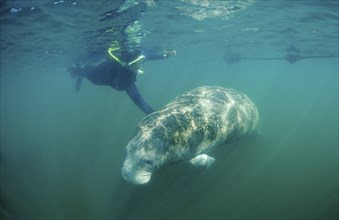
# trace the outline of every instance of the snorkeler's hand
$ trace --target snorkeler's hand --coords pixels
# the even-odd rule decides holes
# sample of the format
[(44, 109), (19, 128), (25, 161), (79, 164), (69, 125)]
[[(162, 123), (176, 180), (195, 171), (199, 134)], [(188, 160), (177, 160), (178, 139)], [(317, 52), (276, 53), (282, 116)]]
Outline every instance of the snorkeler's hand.
[(169, 50), (165, 49), (164, 52), (164, 58), (166, 58), (173, 55), (175, 56), (176, 55), (176, 51), (174, 50)]

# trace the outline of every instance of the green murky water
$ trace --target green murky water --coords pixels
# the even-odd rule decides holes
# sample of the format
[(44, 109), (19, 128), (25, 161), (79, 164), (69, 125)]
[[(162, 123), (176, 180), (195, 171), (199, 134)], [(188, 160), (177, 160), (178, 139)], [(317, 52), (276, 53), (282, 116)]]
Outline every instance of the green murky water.
[[(338, 29), (323, 42), (334, 26), (325, 24), (336, 23), (329, 14), (338, 17), (338, 9), (322, 8), (329, 18), (320, 13), (318, 17), (311, 13), (318, 5), (296, 5), (295, 9), (303, 8), (314, 19), (311, 24), (305, 21), (302, 27), (306, 30), (318, 29), (322, 34), (323, 39), (306, 32), (296, 33), (299, 29), (293, 23), (289, 35), (281, 34), (275, 30), (270, 22), (263, 23), (261, 19), (246, 25), (246, 17), (276, 9), (271, 5), (258, 12), (261, 2), (223, 23), (232, 27), (217, 33), (218, 40), (207, 40), (208, 32), (203, 36), (175, 33), (176, 29), (164, 31), (171, 36), (163, 41), (177, 50), (177, 56), (166, 60), (149, 62), (144, 65), (145, 74), (138, 78), (137, 84), (146, 100), (157, 110), (176, 96), (195, 87), (205, 85), (217, 85), (236, 89), (245, 93), (256, 103), (260, 114), (259, 137), (249, 138), (218, 147), (209, 154), (217, 159), (215, 164), (207, 170), (197, 169), (185, 164), (180, 164), (164, 167), (154, 174), (150, 183), (141, 187), (125, 183), (119, 174), (125, 155), (124, 149), (134, 128), (144, 115), (132, 102), (125, 93), (114, 91), (110, 88), (96, 86), (85, 80), (79, 93), (74, 92), (74, 82), (67, 73), (66, 64), (74, 54), (61, 53), (52, 58), (40, 52), (36, 42), (29, 42), (33, 49), (20, 55), (18, 46), (2, 47), (1, 56), (1, 215), (5, 219), (176, 219), (338, 219), (338, 57), (320, 58), (306, 58), (292, 64), (283, 59), (273, 60), (257, 60), (243, 59), (231, 65), (227, 64), (222, 56), (230, 49), (240, 51), (244, 57), (280, 57), (290, 44), (300, 49), (302, 55), (331, 55), (338, 50)], [(9, 34), (17, 28), (14, 24), (1, 23), (1, 39), (5, 44)], [(262, 32), (247, 32), (235, 39), (231, 37), (244, 27), (259, 28)], [(293, 7), (288, 7), (284, 15), (293, 17)], [(294, 41), (294, 36), (304, 35), (305, 41)], [(273, 39), (260, 38), (265, 35), (276, 35)], [(225, 42), (218, 37), (225, 33)], [(19, 17), (14, 19), (28, 19), (32, 17)], [(7, 15), (2, 15), (3, 23)], [(200, 24), (193, 20), (192, 25)]]

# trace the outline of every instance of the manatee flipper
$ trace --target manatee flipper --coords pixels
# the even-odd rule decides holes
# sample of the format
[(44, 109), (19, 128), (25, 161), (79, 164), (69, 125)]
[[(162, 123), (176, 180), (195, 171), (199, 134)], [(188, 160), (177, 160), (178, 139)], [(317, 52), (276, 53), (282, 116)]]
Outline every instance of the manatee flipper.
[(215, 160), (215, 158), (211, 157), (206, 154), (201, 154), (191, 159), (189, 162), (190, 163), (195, 166), (198, 167), (205, 167), (207, 168), (212, 165)]

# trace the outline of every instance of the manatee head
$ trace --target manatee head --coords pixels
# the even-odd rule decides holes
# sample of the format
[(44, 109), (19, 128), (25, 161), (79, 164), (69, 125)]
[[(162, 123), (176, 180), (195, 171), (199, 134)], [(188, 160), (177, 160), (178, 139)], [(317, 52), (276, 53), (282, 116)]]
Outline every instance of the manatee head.
[(152, 161), (139, 156), (131, 155), (127, 155), (127, 156), (123, 164), (123, 166), (121, 170), (121, 174), (124, 180), (136, 184), (144, 184), (150, 181), (153, 170), (152, 165)]
[(129, 142), (126, 148), (126, 157), (121, 170), (121, 174), (124, 180), (136, 184), (144, 184), (150, 181), (153, 172), (162, 166), (166, 161), (166, 156), (167, 154), (164, 145), (166, 145), (162, 135), (155, 131), (155, 129), (144, 129), (143, 131), (139, 131), (136, 135), (135, 134)]

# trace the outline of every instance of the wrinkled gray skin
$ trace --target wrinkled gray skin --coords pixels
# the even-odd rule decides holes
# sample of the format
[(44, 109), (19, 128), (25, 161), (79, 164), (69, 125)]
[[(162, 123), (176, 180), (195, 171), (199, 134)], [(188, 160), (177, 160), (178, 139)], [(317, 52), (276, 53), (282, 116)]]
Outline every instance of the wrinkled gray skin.
[(208, 167), (215, 159), (204, 154), (207, 150), (228, 140), (234, 138), (238, 138), (251, 133), (256, 129), (259, 121), (259, 115), (256, 107), (250, 99), (244, 94), (231, 89), (212, 86), (205, 87), (201, 87), (185, 93), (177, 97), (162, 109), (147, 116), (139, 123), (134, 134), (131, 138), (126, 148), (127, 155), (122, 168), (122, 176), (126, 181), (138, 184), (144, 184), (149, 181), (153, 172), (165, 164), (169, 164), (187, 161), (197, 166), (203, 166)]

